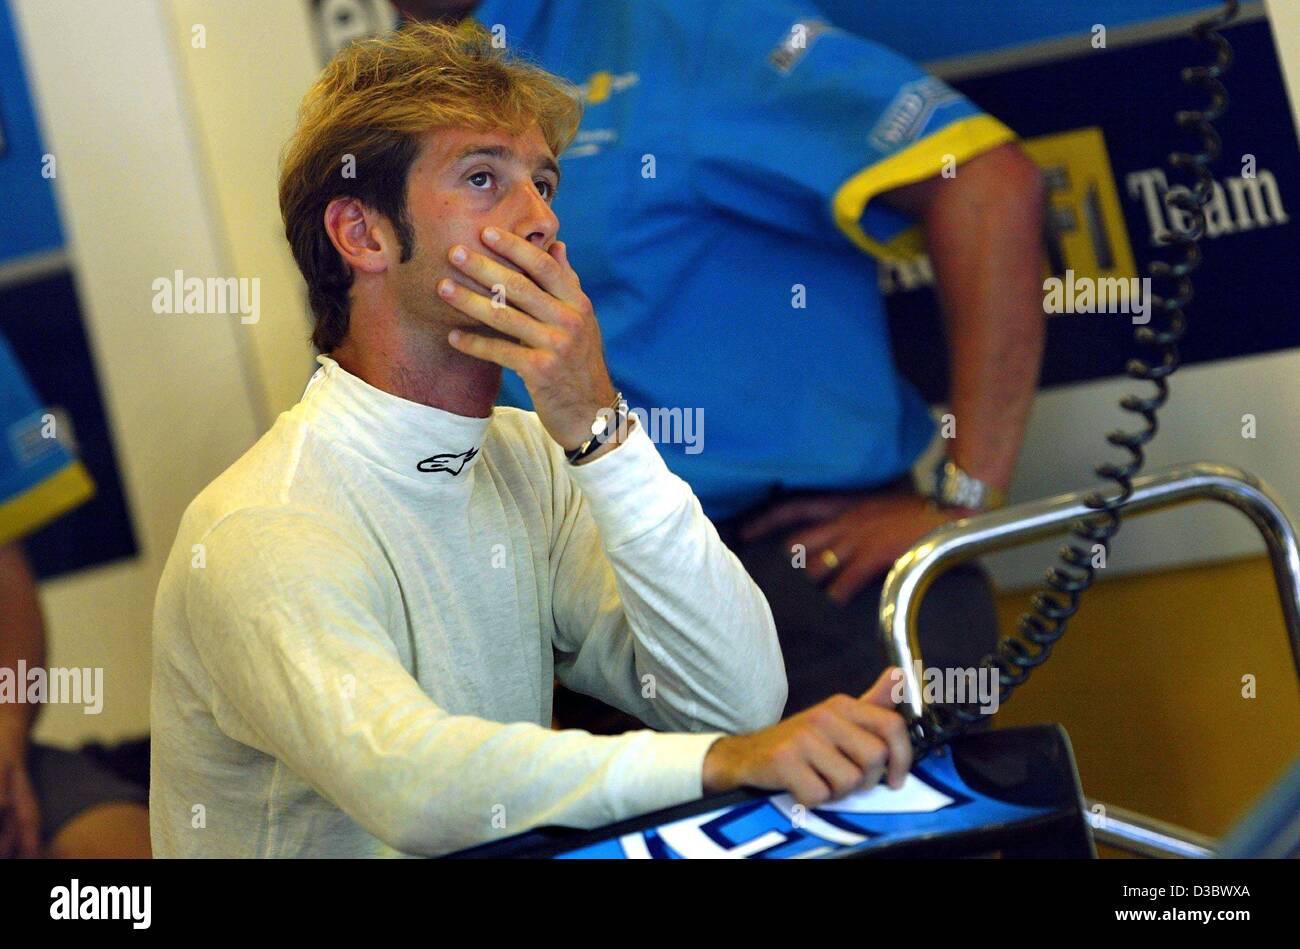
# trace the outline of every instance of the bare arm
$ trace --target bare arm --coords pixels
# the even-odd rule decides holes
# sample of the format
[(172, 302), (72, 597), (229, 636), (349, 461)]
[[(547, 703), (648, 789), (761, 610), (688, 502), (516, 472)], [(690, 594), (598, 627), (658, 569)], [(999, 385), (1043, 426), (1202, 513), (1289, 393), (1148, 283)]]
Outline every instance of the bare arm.
[[(16, 542), (0, 548), (0, 668), (12, 669), (16, 677), (19, 659), (25, 660), (28, 667), (43, 666), (45, 659), (45, 639), (43, 619), (37, 597), (35, 581), (20, 543)], [(0, 728), (5, 735), (16, 734), (26, 739), (40, 706), (27, 703), (0, 703)]]
[[(0, 859), (15, 856), (33, 857), (38, 854), (40, 819), (38, 805), (25, 767), (30, 729), (40, 706), (24, 702), (0, 702)], [(28, 666), (43, 666), (45, 659), (44, 628), (34, 581), (21, 544), (14, 542), (0, 548), (0, 669), (11, 669), (16, 679), (19, 660), (25, 660)], [(19, 680), (16, 684), (20, 690), (25, 684)]]
[(1042, 262), (1040, 246), (1043, 199), (1041, 172), (1016, 144), (1005, 144), (961, 164), (954, 178), (936, 177), (886, 193), (885, 202), (916, 217), (922, 223), (944, 313), (951, 368), (949, 402), (956, 421), (956, 434), (948, 454), (968, 473), (1005, 490), (1010, 483), (1039, 376), (1045, 330), (1041, 296)]

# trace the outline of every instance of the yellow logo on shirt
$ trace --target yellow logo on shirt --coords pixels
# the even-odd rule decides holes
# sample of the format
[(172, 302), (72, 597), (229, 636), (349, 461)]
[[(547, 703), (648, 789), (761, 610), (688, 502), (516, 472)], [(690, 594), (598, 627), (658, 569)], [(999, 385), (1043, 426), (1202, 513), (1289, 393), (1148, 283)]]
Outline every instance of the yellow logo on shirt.
[(588, 104), (593, 105), (602, 103), (609, 99), (613, 93), (621, 92), (639, 82), (639, 74), (632, 72), (615, 74), (602, 70), (592, 74), (585, 83), (578, 86), (583, 98)]

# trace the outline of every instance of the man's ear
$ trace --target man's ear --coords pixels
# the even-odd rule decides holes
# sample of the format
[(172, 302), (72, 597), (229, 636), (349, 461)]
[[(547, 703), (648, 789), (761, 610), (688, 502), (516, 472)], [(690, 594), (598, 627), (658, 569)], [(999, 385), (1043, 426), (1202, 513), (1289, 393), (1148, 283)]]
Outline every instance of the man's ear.
[(328, 204), (324, 213), (324, 225), (330, 240), (346, 264), (355, 271), (370, 273), (383, 273), (390, 264), (388, 254), (397, 250), (377, 227), (381, 216), (354, 197), (337, 197)]

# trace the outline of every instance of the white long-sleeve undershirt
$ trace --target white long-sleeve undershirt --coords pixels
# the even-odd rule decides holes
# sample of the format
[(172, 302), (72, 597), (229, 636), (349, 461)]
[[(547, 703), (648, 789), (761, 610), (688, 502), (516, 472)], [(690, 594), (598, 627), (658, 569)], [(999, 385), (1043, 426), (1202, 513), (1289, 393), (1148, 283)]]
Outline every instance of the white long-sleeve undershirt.
[[(323, 357), (302, 401), (190, 504), (157, 592), (153, 637), (151, 826), (156, 856), (383, 856), (442, 853), (544, 824), (591, 827), (700, 796), (703, 755), (720, 734), (750, 731), (777, 721), (787, 695), (781, 655), (768, 604), (702, 512), (688, 486), (669, 471), (639, 425), (625, 442), (585, 465), (571, 466), (533, 413), (499, 406), (485, 419), (455, 415), (382, 392)], [(549, 729), (553, 678), (635, 715), (656, 729), (609, 737)]]

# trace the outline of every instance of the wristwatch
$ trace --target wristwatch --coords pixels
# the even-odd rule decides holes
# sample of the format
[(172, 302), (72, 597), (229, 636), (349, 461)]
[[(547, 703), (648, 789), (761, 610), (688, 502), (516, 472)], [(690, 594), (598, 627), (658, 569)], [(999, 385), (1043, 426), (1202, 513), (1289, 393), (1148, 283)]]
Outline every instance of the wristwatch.
[(1005, 492), (970, 475), (949, 458), (943, 458), (934, 470), (934, 486), (931, 498), (940, 508), (960, 508), (981, 511), (996, 509), (1006, 505)]
[(595, 451), (617, 433), (626, 432), (629, 413), (628, 405), (620, 391), (611, 406), (601, 410), (591, 427), (591, 437), (576, 448), (564, 454), (570, 464), (576, 464)]

